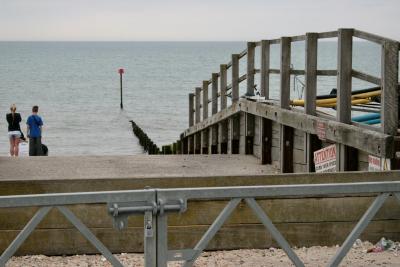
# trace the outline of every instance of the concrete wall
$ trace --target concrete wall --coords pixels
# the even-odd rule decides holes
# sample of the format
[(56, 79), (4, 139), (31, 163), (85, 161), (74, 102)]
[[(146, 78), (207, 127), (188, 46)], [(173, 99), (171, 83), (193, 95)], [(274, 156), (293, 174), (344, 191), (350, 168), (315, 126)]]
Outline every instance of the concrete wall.
[[(260, 204), (292, 246), (333, 245), (342, 243), (346, 236), (371, 203), (372, 198), (367, 196), (352, 197), (259, 200)], [(139, 189), (149, 186), (163, 188), (254, 185), (347, 182), (398, 180), (393, 173), (349, 173), (348, 175), (326, 174), (317, 176), (312, 174), (293, 174), (245, 177), (208, 177), (121, 179), (112, 179), (33, 181), (0, 181), (0, 195), (29, 194), (56, 192), (67, 192)], [(38, 227), (17, 252), (20, 254), (45, 254), (50, 255), (92, 253), (97, 251), (54, 209)], [(107, 214), (105, 205), (75, 205), (70, 208), (96, 235), (112, 252), (139, 252), (143, 250), (143, 216), (132, 216), (129, 221), (129, 228), (121, 232), (113, 229), (111, 217)], [(263, 248), (277, 245), (245, 204), (241, 203), (206, 249)], [(169, 249), (192, 248), (226, 204), (228, 201), (190, 201), (188, 205), (188, 211), (182, 214), (170, 214), (169, 219)], [(375, 242), (384, 236), (393, 240), (400, 240), (400, 206), (395, 199), (390, 198), (361, 236), (361, 240), (368, 240)], [(35, 212), (36, 208), (24, 208), (20, 209), (0, 209), (0, 252), (6, 248)]]

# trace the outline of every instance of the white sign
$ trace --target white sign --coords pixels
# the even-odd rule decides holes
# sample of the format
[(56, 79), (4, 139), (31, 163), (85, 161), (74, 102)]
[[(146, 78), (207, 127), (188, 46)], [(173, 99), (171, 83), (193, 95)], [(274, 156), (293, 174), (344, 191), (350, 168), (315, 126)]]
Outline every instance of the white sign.
[(336, 170), (336, 144), (329, 146), (314, 152), (314, 156), (315, 170), (317, 173), (324, 172), (335, 172)]
[(372, 155), (369, 155), (368, 158), (368, 163), (369, 163), (368, 167), (368, 171), (375, 171), (390, 170), (390, 159), (382, 158), (377, 157)]

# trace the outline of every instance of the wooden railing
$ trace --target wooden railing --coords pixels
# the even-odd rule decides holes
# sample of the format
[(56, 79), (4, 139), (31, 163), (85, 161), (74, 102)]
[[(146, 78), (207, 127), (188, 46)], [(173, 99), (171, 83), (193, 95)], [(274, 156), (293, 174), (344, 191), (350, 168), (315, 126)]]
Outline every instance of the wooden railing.
[[(380, 86), (382, 91), (381, 98), (381, 128), (373, 128), (389, 135), (396, 135), (398, 127), (398, 82), (399, 42), (373, 34), (353, 29), (341, 29), (335, 31), (308, 34), (247, 43), (247, 48), (238, 54), (233, 54), (230, 62), (226, 64), (221, 64), (219, 72), (213, 73), (210, 79), (203, 81), (202, 86), (196, 88), (195, 93), (189, 94), (189, 127), (194, 125), (209, 117), (208, 106), (211, 102), (211, 116), (227, 108), (227, 95), (230, 94), (233, 105), (239, 100), (239, 84), (246, 80), (246, 96), (254, 96), (255, 80), (255, 75), (260, 75), (260, 96), (266, 99), (270, 99), (270, 74), (280, 74), (280, 97), (277, 105), (283, 109), (290, 109), (290, 75), (305, 75), (304, 113), (316, 116), (317, 76), (337, 76), (337, 92), (336, 121), (351, 125), (351, 103), (352, 77)], [(352, 60), (353, 37), (369, 41), (381, 45), (381, 78), (353, 69)], [(317, 54), (318, 40), (326, 38), (337, 38), (338, 47), (337, 62), (337, 69), (323, 70), (317, 70)], [(305, 69), (292, 69), (290, 64), (291, 52), (291, 42), (305, 41)], [(280, 69), (270, 68), (270, 47), (274, 44), (280, 44)], [(239, 76), (239, 67), (240, 59), (247, 57), (247, 68), (245, 74)], [(260, 50), (261, 60), (259, 69), (255, 69), (255, 56), (256, 48)], [(231, 69), (230, 83), (228, 84), (227, 70)], [(211, 84), (211, 98), (209, 98), (209, 88)], [(221, 101), (218, 110), (218, 99)]]

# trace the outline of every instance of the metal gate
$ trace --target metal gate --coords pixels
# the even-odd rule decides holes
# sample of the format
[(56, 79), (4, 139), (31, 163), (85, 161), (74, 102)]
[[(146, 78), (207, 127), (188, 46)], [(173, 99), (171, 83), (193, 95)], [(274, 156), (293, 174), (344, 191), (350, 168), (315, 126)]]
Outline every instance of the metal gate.
[[(113, 266), (123, 266), (120, 262), (72, 212), (65, 205), (103, 203), (107, 205), (108, 212), (113, 217), (114, 227), (121, 229), (127, 227), (128, 217), (139, 214), (144, 214), (144, 243), (145, 267), (156, 266), (162, 267), (167, 266), (168, 261), (183, 261), (183, 266), (192, 266), (196, 260), (241, 201), (246, 203), (288, 256), (295, 266), (304, 266), (303, 262), (298, 257), (284, 237), (274, 225), (269, 217), (257, 202), (257, 199), (280, 198), (294, 198), (336, 196), (371, 195), (376, 197), (327, 266), (338, 266), (350, 249), (355, 241), (387, 199), (390, 195), (400, 201), (400, 182), (374, 182), (370, 183), (352, 183), (297, 185), (263, 186), (227, 187), (199, 188), (156, 189), (101, 192), (69, 193), (34, 195), (0, 196), (0, 208), (36, 206), (40, 208), (0, 257), (0, 266), (5, 266), (5, 264), (53, 207), (58, 209), (79, 231), (86, 239), (94, 245)], [(195, 247), (182, 250), (168, 250), (168, 213), (185, 212), (187, 208), (187, 200), (221, 200), (223, 199), (231, 200), (226, 206), (198, 242)]]

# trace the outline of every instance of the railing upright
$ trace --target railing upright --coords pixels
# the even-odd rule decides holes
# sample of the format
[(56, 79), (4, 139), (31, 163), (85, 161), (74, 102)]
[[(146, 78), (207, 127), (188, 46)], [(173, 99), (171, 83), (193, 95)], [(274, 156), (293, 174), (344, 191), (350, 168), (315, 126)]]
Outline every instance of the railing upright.
[(262, 40), (261, 43), (261, 66), (260, 75), (261, 77), (260, 82), (261, 80), (260, 87), (260, 95), (266, 99), (269, 99), (269, 78), (270, 58), (270, 45), (268, 40)]
[[(337, 72), (337, 100), (336, 111), (337, 109), (336, 120), (342, 123), (351, 124), (351, 107), (352, 75), (352, 61), (353, 33), (353, 29), (339, 29), (338, 32)], [(350, 167), (348, 163), (348, 147), (337, 142), (336, 149), (337, 158), (336, 165), (336, 171), (347, 171)]]

